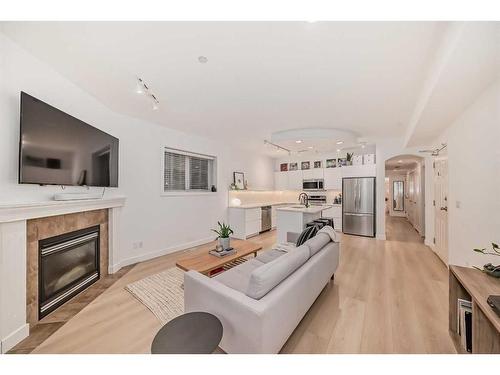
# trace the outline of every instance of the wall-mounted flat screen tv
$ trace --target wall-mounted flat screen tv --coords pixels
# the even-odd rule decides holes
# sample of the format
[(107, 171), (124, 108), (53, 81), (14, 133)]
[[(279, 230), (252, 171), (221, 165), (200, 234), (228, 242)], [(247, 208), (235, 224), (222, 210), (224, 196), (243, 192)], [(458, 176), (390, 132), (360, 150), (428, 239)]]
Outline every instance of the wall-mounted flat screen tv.
[(21, 91), (20, 140), (19, 165), (19, 183), (28, 184), (53, 185), (70, 185), (112, 187), (118, 187), (118, 170), (119, 140), (112, 136), (80, 120)]

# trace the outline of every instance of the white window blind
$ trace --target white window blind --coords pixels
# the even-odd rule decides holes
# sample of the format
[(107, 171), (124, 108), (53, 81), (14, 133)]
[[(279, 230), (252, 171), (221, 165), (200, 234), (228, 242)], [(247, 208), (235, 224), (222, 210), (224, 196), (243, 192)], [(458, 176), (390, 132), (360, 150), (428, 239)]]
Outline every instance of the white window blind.
[(215, 157), (191, 153), (183, 151), (165, 148), (164, 155), (164, 175), (163, 188), (164, 192), (177, 192), (181, 191), (188, 192), (207, 192), (211, 191), (212, 187), (216, 185), (215, 181), (216, 177), (216, 161)]

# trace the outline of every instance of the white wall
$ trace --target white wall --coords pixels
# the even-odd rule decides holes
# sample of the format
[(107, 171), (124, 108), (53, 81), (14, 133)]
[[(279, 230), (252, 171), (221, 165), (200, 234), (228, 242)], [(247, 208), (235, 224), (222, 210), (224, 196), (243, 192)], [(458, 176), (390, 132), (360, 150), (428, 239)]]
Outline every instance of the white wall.
[[(127, 202), (122, 211), (120, 241), (121, 246), (119, 262), (123, 265), (192, 245), (212, 238), (210, 230), (218, 220), (225, 220), (227, 216), (227, 189), (232, 180), (232, 171), (244, 171), (251, 188), (273, 189), (273, 160), (268, 157), (255, 155), (232, 149), (229, 145), (173, 130), (157, 125), (115, 113), (104, 106), (94, 98), (38, 60), (0, 33), (0, 203), (50, 200), (54, 193), (61, 190), (57, 187), (17, 184), (19, 128), (19, 94), (22, 90), (90, 124), (120, 138), (120, 169), (118, 189), (108, 189), (107, 195), (127, 195)], [(161, 146), (165, 146), (218, 156), (218, 193), (211, 195), (160, 197), (161, 175)], [(133, 243), (143, 241), (143, 248), (134, 250)], [(76, 187), (66, 189), (70, 191), (83, 190)], [(209, 119), (201, 119), (210, 127)]]
[(461, 114), (438, 140), (448, 142), (449, 194), (448, 198), (449, 218), (449, 263), (463, 266), (482, 265), (489, 262), (500, 265), (500, 256), (485, 256), (471, 251), (475, 247), (490, 247), (491, 242), (500, 243), (500, 85), (498, 81), (490, 86), (474, 103)]

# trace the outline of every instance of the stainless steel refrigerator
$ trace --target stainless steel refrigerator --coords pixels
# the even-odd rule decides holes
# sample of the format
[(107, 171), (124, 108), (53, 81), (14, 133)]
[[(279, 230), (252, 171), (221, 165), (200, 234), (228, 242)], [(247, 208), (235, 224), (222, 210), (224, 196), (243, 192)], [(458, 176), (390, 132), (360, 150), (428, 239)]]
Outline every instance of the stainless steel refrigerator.
[(344, 233), (363, 236), (375, 237), (375, 177), (361, 177), (359, 178), (343, 178), (343, 220), (342, 225)]

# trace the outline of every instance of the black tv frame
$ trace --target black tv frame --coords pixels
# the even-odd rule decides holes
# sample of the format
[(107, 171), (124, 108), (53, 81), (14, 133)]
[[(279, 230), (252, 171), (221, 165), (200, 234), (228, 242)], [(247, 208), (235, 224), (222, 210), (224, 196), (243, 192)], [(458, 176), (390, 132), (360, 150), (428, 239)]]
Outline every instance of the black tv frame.
[[(20, 95), (20, 112), (19, 127), (18, 158), (18, 184), (24, 184), (44, 186), (50, 185), (55, 186), (81, 186), (111, 188), (117, 188), (119, 185), (119, 138), (118, 138), (95, 127), (82, 120), (63, 111), (56, 107), (49, 104), (44, 101), (37, 98), (21, 90)], [(117, 140), (117, 181), (116, 186), (83, 185), (71, 184), (73, 185), (50, 183), (28, 182), (21, 181), (22, 151), (22, 140), (23, 130), (22, 126), (23, 122), (22, 120), (23, 110), (23, 94), (46, 105), (76, 120), (83, 123), (88, 126), (99, 132), (104, 134)]]

